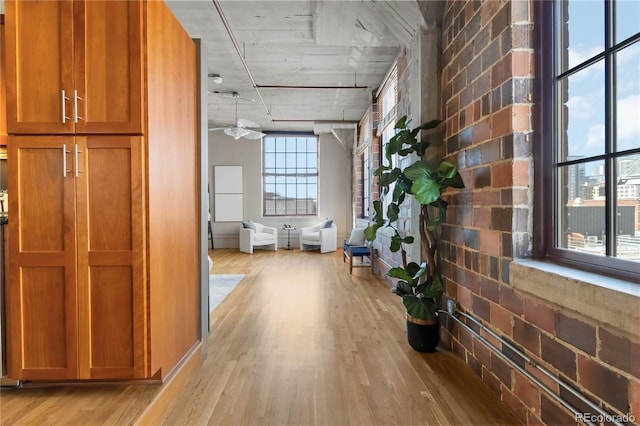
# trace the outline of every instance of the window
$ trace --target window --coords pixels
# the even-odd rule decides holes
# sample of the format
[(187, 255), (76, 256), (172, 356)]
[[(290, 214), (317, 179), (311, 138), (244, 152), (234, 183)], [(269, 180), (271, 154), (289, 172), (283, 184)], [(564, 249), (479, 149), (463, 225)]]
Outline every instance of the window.
[(363, 177), (362, 175), (363, 191), (363, 205), (362, 218), (370, 218), (370, 209), (372, 204), (371, 197), (371, 180), (372, 174), (370, 158), (370, 154), (369, 147), (363, 151), (362, 158), (362, 169)]
[(589, 270), (636, 278), (640, 275), (640, 109), (640, 3), (627, 1), (594, 1), (566, 0), (554, 2), (538, 2), (538, 17), (541, 26), (553, 21), (553, 28), (541, 28), (538, 39), (541, 57), (538, 78), (540, 86), (539, 121), (541, 126), (537, 185), (542, 185), (536, 200), (542, 208), (537, 215), (538, 226), (545, 230), (542, 255)]
[(318, 209), (318, 140), (315, 135), (287, 134), (285, 135), (269, 135), (264, 138), (263, 149), (263, 216), (296, 216), (317, 215)]
[[(381, 148), (380, 153), (381, 157), (380, 164), (385, 165), (389, 165), (384, 153), (386, 152), (386, 145), (389, 141), (398, 132), (394, 129), (397, 118), (397, 102), (398, 98), (397, 83), (397, 65), (394, 65), (377, 94), (377, 101), (380, 120), (378, 124), (377, 133), (380, 139)], [(391, 201), (389, 197), (382, 197), (382, 210), (385, 217), (389, 205)], [(395, 183), (389, 187), (389, 192), (392, 194)]]

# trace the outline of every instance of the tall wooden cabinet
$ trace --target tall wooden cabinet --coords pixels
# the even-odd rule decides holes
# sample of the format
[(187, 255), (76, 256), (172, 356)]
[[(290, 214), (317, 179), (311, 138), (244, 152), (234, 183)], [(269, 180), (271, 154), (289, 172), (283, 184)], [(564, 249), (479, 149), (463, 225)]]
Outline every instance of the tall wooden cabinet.
[(143, 64), (142, 38), (143, 34), (142, 3), (122, 1), (63, 1), (19, 1), (7, 8), (7, 44), (14, 49), (8, 69), (8, 81), (15, 82), (8, 87), (8, 132), (35, 134), (70, 133), (84, 134), (107, 133), (142, 134)]
[(9, 190), (9, 276), (7, 288), (8, 376), (24, 380), (140, 379), (165, 377), (198, 341), (197, 205), (195, 95), (195, 45), (161, 1), (12, 1), (6, 3)]

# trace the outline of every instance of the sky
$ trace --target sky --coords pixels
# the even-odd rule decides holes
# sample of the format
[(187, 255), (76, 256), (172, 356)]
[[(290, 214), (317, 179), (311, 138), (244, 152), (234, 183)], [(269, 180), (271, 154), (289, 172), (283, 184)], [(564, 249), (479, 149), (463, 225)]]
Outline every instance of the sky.
[[(600, 62), (570, 77), (568, 81), (568, 125), (569, 145), (568, 155), (585, 157), (604, 153), (604, 61)], [(616, 58), (617, 94), (616, 98), (618, 118), (616, 122), (618, 151), (640, 147), (640, 41), (617, 53)], [(602, 52), (604, 47), (604, 9), (602, 0), (570, 0), (569, 5), (569, 19), (568, 26), (569, 38), (568, 59), (570, 68)], [(617, 1), (616, 41), (624, 40), (640, 31), (640, 1), (634, 0)]]

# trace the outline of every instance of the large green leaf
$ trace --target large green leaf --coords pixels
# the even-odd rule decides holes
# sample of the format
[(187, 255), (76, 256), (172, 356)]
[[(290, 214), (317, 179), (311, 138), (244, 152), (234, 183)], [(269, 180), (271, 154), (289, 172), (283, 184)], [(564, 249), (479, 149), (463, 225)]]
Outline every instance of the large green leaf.
[(408, 283), (405, 281), (398, 281), (396, 286), (392, 288), (392, 292), (397, 295), (403, 297), (407, 295), (412, 295), (414, 294), (414, 290), (412, 286)]
[(397, 121), (394, 128), (397, 129), (403, 129), (407, 127), (407, 116), (405, 115), (398, 119)]
[(412, 281), (412, 277), (414, 275), (406, 269), (402, 267), (393, 267), (395, 268), (391, 268), (388, 272), (387, 275), (393, 278), (397, 278), (408, 282)]
[[(415, 262), (412, 262), (408, 263), (405, 269), (411, 278), (412, 281), (418, 273), (419, 273), (422, 268), (422, 265), (420, 265)], [(427, 265), (424, 262), (423, 265)]]
[(407, 295), (403, 297), (403, 303), (406, 308), (408, 314), (415, 318), (423, 319), (426, 320), (434, 317), (436, 312), (437, 308), (436, 304), (432, 301), (428, 299), (422, 298), (412, 295)]
[(440, 197), (440, 193), (441, 187), (438, 182), (433, 179), (429, 177), (423, 177), (418, 179), (414, 180), (412, 187), (412, 192), (414, 196), (419, 203), (423, 205), (428, 205), (433, 203)]
[(422, 160), (418, 160), (403, 170), (403, 174), (409, 179), (413, 181), (422, 177), (427, 177), (435, 179), (437, 175), (436, 170), (429, 164)]
[(434, 275), (436, 276), (429, 277), (426, 284), (418, 291), (425, 297), (435, 299), (441, 297), (444, 292), (444, 288), (442, 284), (442, 278), (438, 275)]
[(402, 172), (399, 168), (394, 168), (389, 172), (385, 172), (381, 174), (379, 178), (378, 183), (380, 186), (387, 187), (389, 186), (398, 179)]
[(438, 173), (441, 178), (441, 185), (443, 188), (448, 187), (460, 188), (464, 188), (464, 183), (460, 174), (456, 167), (451, 162), (443, 161), (439, 166)]
[(383, 204), (381, 200), (375, 200), (373, 201), (374, 213), (374, 220), (381, 226), (384, 222), (382, 211)]
[(400, 210), (398, 205), (397, 204), (392, 202), (393, 203), (390, 203), (387, 209), (387, 217), (389, 221), (389, 223), (393, 223), (394, 222), (398, 219)]
[(426, 130), (435, 128), (443, 121), (435, 119), (437, 120), (432, 120), (428, 122), (422, 124), (419, 128), (423, 130)]
[(371, 241), (375, 240), (377, 232), (380, 227), (378, 224), (375, 223), (366, 227), (364, 231), (365, 237), (367, 241)]

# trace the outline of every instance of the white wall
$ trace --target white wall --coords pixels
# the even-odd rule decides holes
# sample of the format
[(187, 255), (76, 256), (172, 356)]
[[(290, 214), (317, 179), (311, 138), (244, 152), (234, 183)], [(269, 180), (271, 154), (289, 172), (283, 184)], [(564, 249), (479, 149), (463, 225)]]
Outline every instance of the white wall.
[[(209, 132), (209, 177), (211, 212), (214, 216), (213, 193), (213, 167), (220, 165), (243, 165), (244, 193), (244, 219), (262, 223), (281, 229), (283, 224), (290, 224), (297, 228), (317, 223), (327, 218), (333, 218), (338, 228), (338, 245), (340, 245), (346, 234), (351, 228), (351, 210), (350, 155), (331, 134), (320, 134), (320, 146), (319, 213), (316, 217), (286, 217), (262, 218), (262, 146), (260, 140), (233, 139), (220, 131)], [(212, 222), (214, 238), (214, 248), (238, 248), (238, 232), (241, 222)], [(286, 231), (279, 231), (279, 247), (286, 247)], [(291, 232), (292, 245), (298, 247), (297, 232)]]

